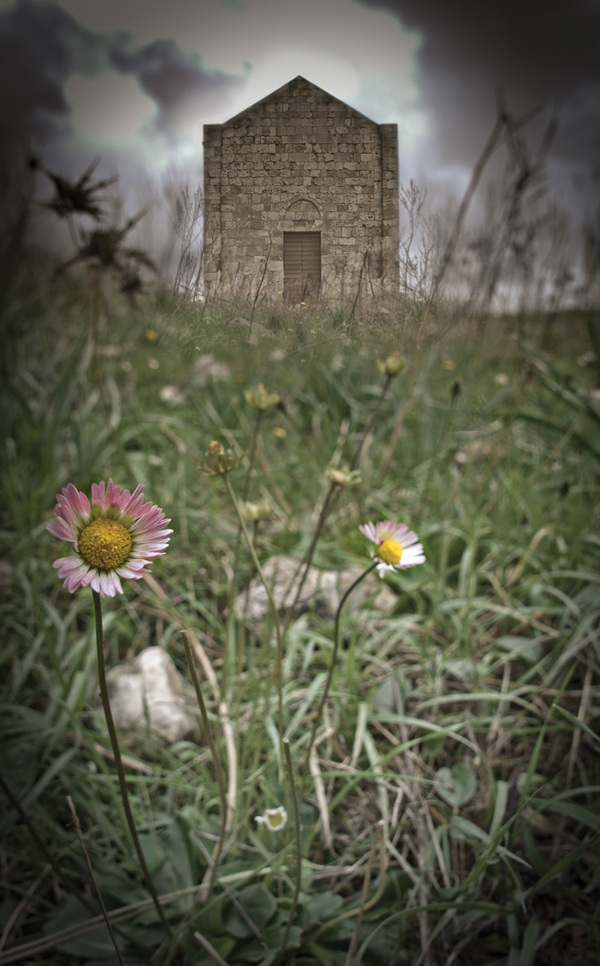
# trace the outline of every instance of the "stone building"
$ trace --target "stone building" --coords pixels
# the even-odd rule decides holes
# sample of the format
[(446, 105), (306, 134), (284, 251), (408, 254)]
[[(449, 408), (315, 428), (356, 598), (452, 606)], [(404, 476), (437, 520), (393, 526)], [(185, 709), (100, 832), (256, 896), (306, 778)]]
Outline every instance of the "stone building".
[(397, 124), (377, 124), (300, 76), (224, 123), (204, 126), (204, 283), (206, 297), (308, 301), (320, 296), (332, 301), (354, 299), (359, 291), (397, 293), (399, 284), (398, 171)]

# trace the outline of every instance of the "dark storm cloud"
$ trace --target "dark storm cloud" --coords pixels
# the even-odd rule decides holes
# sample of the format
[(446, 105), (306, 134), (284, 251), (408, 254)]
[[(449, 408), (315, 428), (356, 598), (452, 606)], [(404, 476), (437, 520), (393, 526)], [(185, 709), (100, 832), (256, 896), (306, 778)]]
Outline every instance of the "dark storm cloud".
[(171, 138), (188, 110), (211, 107), (217, 99), (225, 99), (241, 80), (222, 73), (204, 70), (199, 55), (184, 53), (174, 40), (161, 39), (139, 48), (128, 31), (98, 33), (88, 30), (55, 3), (20, 0), (0, 14), (0, 134), (4, 162), (20, 156), (32, 149), (43, 153), (53, 142), (70, 133), (70, 110), (63, 88), (72, 75), (98, 76), (111, 69), (136, 77), (143, 91), (155, 102), (157, 110), (156, 123), (147, 132), (150, 136), (157, 132)]
[(432, 3), (421, 0), (361, 0), (363, 6), (393, 11), (407, 28), (419, 30), (422, 40), (417, 56), (418, 83), (423, 105), (433, 119), (438, 159), (450, 163), (471, 161), (478, 142), (480, 147), (493, 124), (497, 89), (503, 90), (509, 110), (520, 114), (540, 105), (557, 113), (561, 123), (553, 152), (563, 159), (581, 160), (581, 153), (600, 152), (600, 126), (597, 107), (600, 96), (600, 72), (598, 50), (600, 31), (600, 4), (595, 0), (546, 0), (542, 3), (507, 0), (483, 3), (479, 0), (456, 0)]
[(40, 4), (22, 0), (0, 15), (0, 134), (4, 156), (13, 152), (27, 150), (32, 140), (42, 142), (64, 132), (68, 119), (69, 108), (63, 93), (64, 83), (74, 70), (90, 75), (102, 67), (103, 51), (96, 38), (55, 4)]
[(199, 54), (185, 53), (172, 38), (157, 40), (143, 47), (135, 49), (129, 44), (114, 45), (110, 53), (111, 63), (119, 73), (135, 75), (142, 89), (156, 104), (159, 112), (156, 122), (157, 129), (166, 134), (172, 133), (192, 109), (198, 113), (200, 108), (209, 109), (216, 103), (220, 103), (242, 83), (242, 78), (234, 78), (221, 72), (204, 70)]

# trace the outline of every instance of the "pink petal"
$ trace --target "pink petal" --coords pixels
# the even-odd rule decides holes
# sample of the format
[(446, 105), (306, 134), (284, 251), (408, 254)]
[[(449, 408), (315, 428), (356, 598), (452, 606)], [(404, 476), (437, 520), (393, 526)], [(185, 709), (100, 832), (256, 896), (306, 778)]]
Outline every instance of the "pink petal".
[[(137, 518), (143, 509), (144, 492), (145, 488), (144, 484), (139, 484), (132, 496), (128, 491), (123, 492), (119, 505), (121, 513), (125, 516), (130, 516)], [(151, 502), (148, 506), (152, 506)]]
[(359, 525), (358, 529), (364, 535), (373, 543), (377, 542), (376, 534), (374, 524), (371, 522), (363, 525)]

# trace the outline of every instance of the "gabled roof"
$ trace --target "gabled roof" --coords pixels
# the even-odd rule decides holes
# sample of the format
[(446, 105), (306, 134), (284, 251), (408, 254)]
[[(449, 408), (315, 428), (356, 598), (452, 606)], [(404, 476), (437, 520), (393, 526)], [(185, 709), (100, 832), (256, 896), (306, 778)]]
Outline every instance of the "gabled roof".
[(318, 86), (309, 81), (300, 74), (284, 85), (237, 114), (225, 121), (223, 125), (227, 125), (240, 119), (253, 112), (271, 100), (282, 96), (293, 96), (296, 88), (308, 87), (322, 95), (322, 99), (331, 103), (342, 104), (349, 112), (357, 117), (367, 121), (372, 124), (376, 124), (376, 122)]

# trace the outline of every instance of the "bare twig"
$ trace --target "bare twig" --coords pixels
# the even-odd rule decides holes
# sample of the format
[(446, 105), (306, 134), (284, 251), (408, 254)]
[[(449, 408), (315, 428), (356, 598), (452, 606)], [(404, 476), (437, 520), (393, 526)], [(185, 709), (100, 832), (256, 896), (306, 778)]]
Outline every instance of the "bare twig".
[(94, 873), (93, 868), (81, 829), (77, 813), (73, 802), (70, 796), (67, 796), (67, 803), (72, 816), (76, 832), (87, 867), (91, 882), (97, 897), (103, 917), (107, 927), (120, 964), (124, 966), (124, 962), (121, 953), (112, 924), (109, 917), (99, 886)]
[(228, 807), (225, 785), (225, 780), (218, 750), (215, 743), (194, 660), (191, 635), (188, 631), (183, 631), (182, 636), (185, 648), (187, 660), (201, 715), (206, 739), (209, 745), (213, 762), (219, 792), (221, 807), (221, 830), (213, 854), (208, 873), (208, 882), (206, 894), (206, 899), (210, 898), (214, 885), (215, 878), (227, 831), (233, 820), (233, 814)]

